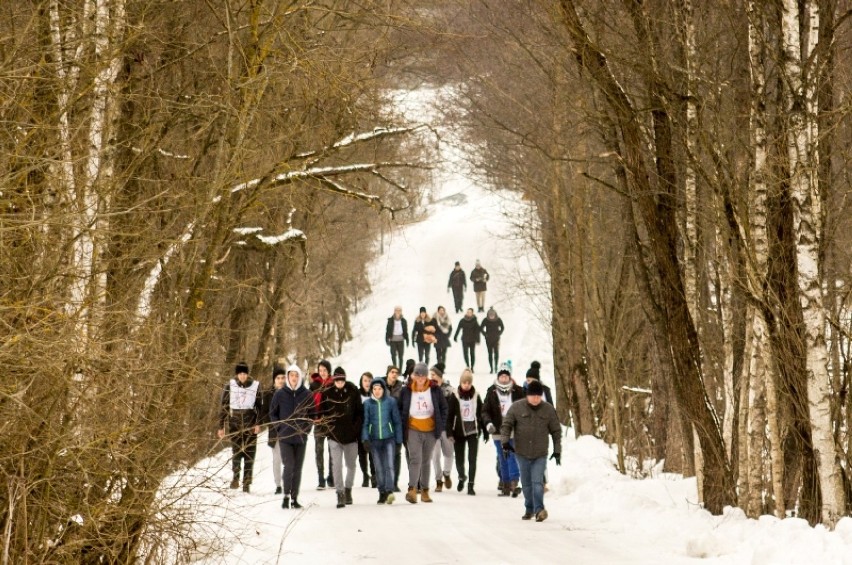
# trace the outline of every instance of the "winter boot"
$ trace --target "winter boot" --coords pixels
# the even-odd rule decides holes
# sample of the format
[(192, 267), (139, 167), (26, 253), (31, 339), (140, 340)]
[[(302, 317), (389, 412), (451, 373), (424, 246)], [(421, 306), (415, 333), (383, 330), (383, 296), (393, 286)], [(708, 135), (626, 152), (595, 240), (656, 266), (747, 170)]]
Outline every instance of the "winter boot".
[(410, 503), (415, 504), (418, 502), (417, 499), (417, 493), (415, 488), (413, 487), (409, 487), (404, 499)]
[(472, 483), (468, 483), (467, 488), (467, 494), (472, 496), (476, 494), (474, 490), (474, 484)]
[(531, 512), (525, 512), (521, 519), (526, 521), (531, 520), (534, 516), (535, 515)]
[(425, 503), (429, 503), (433, 502), (429, 495), (429, 489), (424, 487), (421, 491), (421, 501)]
[(349, 505), (353, 504), (352, 493), (352, 489), (350, 488), (346, 488), (344, 489), (345, 495), (345, 505)]
[(230, 483), (230, 489), (235, 489), (239, 488), (240, 483), (238, 477), (234, 477)]
[(547, 519), (548, 515), (546, 509), (541, 509), (535, 516), (535, 521), (537, 522), (541, 522)]
[(521, 494), (522, 490), (520, 486), (518, 485), (518, 481), (512, 481), (511, 487), (512, 487), (511, 497), (516, 498)]
[(436, 481), (436, 485), (435, 492), (442, 492), (443, 488), (443, 482), (440, 478)]
[(337, 491), (337, 503), (336, 508), (341, 509), (339, 508), (344, 508), (346, 504), (346, 500), (345, 493), (342, 491)]
[(502, 484), (502, 489), (499, 495), (497, 496), (507, 497), (505, 496), (510, 496), (512, 492), (512, 487), (510, 482), (505, 482), (503, 483)]
[(251, 482), (249, 481), (243, 483), (242, 490), (244, 493), (248, 493), (250, 492), (250, 488)]
[(302, 505), (298, 503), (297, 498), (294, 496), (291, 503), (292, 508), (297, 509), (301, 509), (302, 507)]
[(380, 495), (377, 504), (385, 504), (387, 500), (388, 495), (389, 494), (381, 490)]
[(387, 495), (386, 500), (386, 504), (392, 504), (395, 500), (395, 496), (393, 492), (388, 492)]
[(369, 485), (369, 478), (368, 474), (363, 476), (362, 485), (360, 486), (364, 487), (368, 487)]
[(329, 488), (334, 488), (335, 486), (334, 482), (333, 477), (332, 475), (328, 475), (330, 476), (326, 477), (326, 483)]
[(320, 475), (318, 481), (317, 491), (318, 490), (324, 490), (326, 487), (326, 482), (322, 475)]
[(277, 495), (278, 495), (282, 494), (283, 490), (281, 486), (277, 486), (274, 494)]
[(459, 480), (457, 487), (457, 492), (461, 492), (465, 489), (464, 488), (466, 477), (460, 475)]
[(450, 489), (451, 489), (452, 485), (452, 481), (450, 476), (449, 473), (445, 473), (443, 479), (444, 484), (445, 488)]
[(290, 507), (290, 498), (287, 496), (286, 495), (283, 499), (282, 506), (283, 509), (289, 509)]

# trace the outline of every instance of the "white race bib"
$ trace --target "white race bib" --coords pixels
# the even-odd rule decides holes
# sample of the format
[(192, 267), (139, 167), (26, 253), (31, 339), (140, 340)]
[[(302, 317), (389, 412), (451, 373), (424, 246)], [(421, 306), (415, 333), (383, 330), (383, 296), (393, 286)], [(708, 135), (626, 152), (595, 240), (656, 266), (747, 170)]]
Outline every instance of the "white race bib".
[(470, 422), (475, 421), (475, 408), (473, 399), (464, 400), (460, 398), (460, 402), (461, 416), (462, 420), (466, 422)]
[(410, 417), (418, 419), (426, 419), (432, 417), (434, 414), (434, 409), (430, 389), (425, 390), (427, 391), (419, 392), (412, 391), (412, 396), (410, 409), (409, 413)]
[(498, 397), (500, 404), (501, 413), (504, 417), (512, 403), (512, 398), (510, 393), (505, 395), (498, 393)]
[(259, 385), (259, 381), (255, 381), (248, 387), (240, 387), (236, 379), (232, 379), (230, 383), (229, 408), (236, 410), (245, 410), (254, 408), (256, 398)]

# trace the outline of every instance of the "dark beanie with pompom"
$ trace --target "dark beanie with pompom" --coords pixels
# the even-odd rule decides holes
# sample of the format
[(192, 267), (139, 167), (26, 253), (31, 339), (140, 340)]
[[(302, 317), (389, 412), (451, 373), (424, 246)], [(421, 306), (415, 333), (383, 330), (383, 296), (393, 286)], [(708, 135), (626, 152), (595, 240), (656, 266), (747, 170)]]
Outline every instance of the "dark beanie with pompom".
[(540, 380), (540, 372), (539, 372), (541, 365), (538, 361), (533, 361), (530, 366), (530, 367), (526, 373), (526, 378), (532, 378), (536, 380)]

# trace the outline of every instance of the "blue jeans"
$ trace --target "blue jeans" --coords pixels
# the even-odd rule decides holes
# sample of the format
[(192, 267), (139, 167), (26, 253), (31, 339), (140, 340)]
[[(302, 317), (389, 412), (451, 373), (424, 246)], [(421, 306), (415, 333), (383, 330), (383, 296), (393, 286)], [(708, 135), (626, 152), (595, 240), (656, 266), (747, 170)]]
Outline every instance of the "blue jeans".
[[(514, 452), (509, 452), (507, 457), (503, 457), (502, 444), (500, 440), (495, 439), (493, 443), (496, 449), (500, 479), (503, 483), (520, 480), (520, 473)], [(509, 445), (514, 446), (513, 440), (509, 440)]]
[(547, 456), (531, 459), (518, 455), (516, 457), (520, 472), (520, 477), (524, 499), (526, 512), (536, 514), (544, 509), (544, 477), (547, 461)]
[(380, 492), (393, 492), (394, 488), (395, 468), (394, 470), (395, 442), (394, 438), (385, 438), (387, 439), (375, 440), (370, 441), (370, 450), (373, 458), (377, 487)]

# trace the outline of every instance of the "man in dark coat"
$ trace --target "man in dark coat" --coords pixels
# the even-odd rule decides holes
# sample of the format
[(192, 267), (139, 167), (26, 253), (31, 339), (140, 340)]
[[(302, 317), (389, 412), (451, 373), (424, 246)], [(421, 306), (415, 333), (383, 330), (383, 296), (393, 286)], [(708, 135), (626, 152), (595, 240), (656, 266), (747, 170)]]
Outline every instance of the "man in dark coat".
[(289, 366), (285, 374), (286, 384), (275, 392), (269, 410), (269, 418), (272, 425), (270, 435), (274, 429), (277, 442), (275, 449), (279, 450), (280, 458), (283, 463), (283, 472), (282, 479), (284, 496), (281, 508), (301, 508), (298, 499), (301, 482), (302, 469), (306, 452), (307, 437), (311, 429), (314, 410), (312, 395), (303, 384), (301, 370), (296, 364)]
[[(512, 404), (501, 423), (500, 432), (504, 440), (503, 447), (504, 453), (508, 454), (514, 451), (519, 468), (525, 504), (525, 512), (521, 519), (529, 520), (535, 517), (536, 522), (544, 521), (548, 515), (544, 505), (544, 475), (546, 468), (549, 443), (548, 436), (553, 441), (553, 452), (550, 458), (555, 460), (557, 465), (561, 465), (561, 428), (555, 408), (542, 400), (543, 390), (540, 381), (534, 380), (526, 386), (526, 400), (520, 400)], [(514, 434), (514, 445), (504, 441)]]
[(218, 437), (222, 440), (226, 434), (226, 422), (232, 448), (232, 467), (233, 477), (229, 488), (236, 489), (240, 484), (240, 472), (242, 466), (242, 486), (244, 492), (249, 492), (253, 474), (253, 467), (256, 451), (257, 438), (262, 420), (262, 393), (259, 381), (253, 380), (249, 375), (249, 368), (245, 362), (239, 362), (235, 368), (235, 377), (225, 385), (221, 398)]
[(472, 308), (468, 308), (464, 316), (459, 322), (454, 335), (454, 341), (458, 342), (458, 336), (461, 331), (462, 334), (462, 346), (465, 365), (474, 371), (475, 357), (475, 349), (480, 340), (480, 326)]
[(456, 314), (462, 312), (463, 308), (462, 304), (467, 285), (466, 276), (460, 265), (460, 262), (456, 261), (454, 267), (449, 276), (448, 285), (448, 293), (451, 288), (453, 294), (455, 305)]
[(404, 350), (405, 346), (409, 344), (409, 338), (407, 321), (402, 315), (402, 306), (395, 306), (393, 315), (387, 319), (385, 339), (386, 343), (390, 348), (391, 358), (391, 363), (396, 366), (402, 366)]
[(473, 283), (473, 287), (476, 297), (478, 312), (484, 312), (485, 299), (485, 295), (487, 288), (487, 281), (491, 278), (487, 271), (481, 265), (479, 260), (477, 259), (475, 264), (475, 268), (472, 270), (470, 278)]
[(503, 322), (492, 306), (488, 311), (480, 326), (481, 331), (485, 338), (489, 361), (490, 373), (495, 373), (499, 366), (499, 346), (500, 338), (504, 330)]

